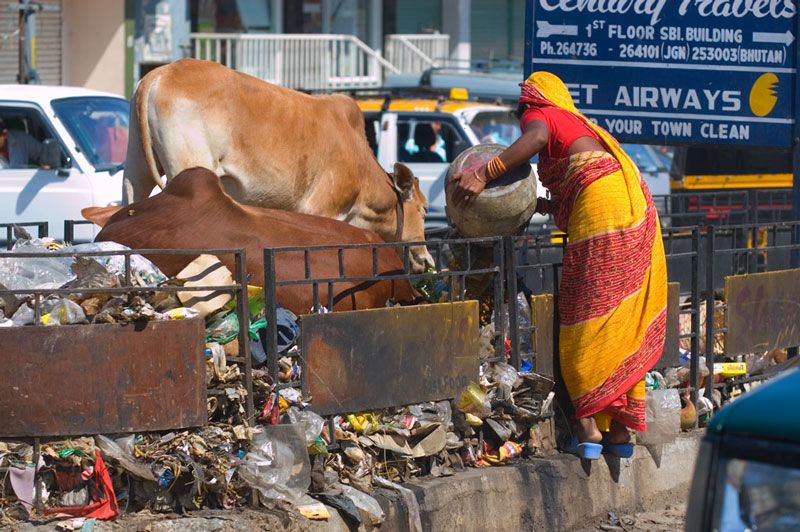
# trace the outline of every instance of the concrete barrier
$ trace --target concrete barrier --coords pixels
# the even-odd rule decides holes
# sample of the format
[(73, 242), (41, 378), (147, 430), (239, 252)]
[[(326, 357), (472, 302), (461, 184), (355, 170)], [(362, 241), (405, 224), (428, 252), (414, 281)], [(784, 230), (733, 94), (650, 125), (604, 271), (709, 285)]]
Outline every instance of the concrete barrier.
[[(552, 459), (529, 460), (511, 466), (483, 469), (469, 469), (454, 476), (414, 481), (403, 485), (416, 493), (424, 531), (544, 530), (570, 530), (587, 524), (591, 519), (605, 515), (608, 511), (634, 512), (687, 498), (701, 433), (681, 435), (674, 443), (650, 450), (638, 446), (633, 459), (623, 460), (610, 457), (588, 464), (571, 455), (561, 455)], [(388, 516), (381, 531), (408, 530), (407, 510), (397, 496), (380, 489), (377, 496)]]

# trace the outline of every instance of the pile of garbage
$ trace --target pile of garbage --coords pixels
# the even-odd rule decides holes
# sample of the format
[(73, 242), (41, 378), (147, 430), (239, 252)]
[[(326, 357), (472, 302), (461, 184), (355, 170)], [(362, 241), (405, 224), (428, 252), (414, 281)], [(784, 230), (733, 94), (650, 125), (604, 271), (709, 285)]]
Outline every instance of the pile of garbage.
[[(313, 411), (313, 399), (305, 397), (297, 386), (302, 375), (296, 315), (278, 307), (279, 372), (276, 378), (269, 374), (264, 346), (264, 290), (248, 286), (250, 322), (246, 324), (252, 363), (254, 421), (248, 417), (248, 392), (240, 357), (240, 327), (233, 297), (224, 293), (195, 298), (197, 292), (168, 292), (158, 289), (164, 286), (190, 287), (233, 284), (231, 275), (216, 258), (201, 255), (175, 278), (168, 278), (143, 256), (130, 256), (130, 285), (125, 285), (125, 262), (123, 256), (73, 257), (59, 255), (45, 258), (0, 258), (0, 326), (34, 325), (33, 296), (13, 296), (2, 289), (17, 290), (76, 288), (70, 295), (41, 297), (38, 325), (71, 325), (201, 317), (206, 321), (205, 343), (208, 423), (203, 427), (160, 433), (101, 435), (41, 442), (40, 453), (28, 442), (0, 442), (0, 467), (9, 471), (0, 485), (0, 518), (7, 524), (41, 514), (72, 518), (64, 527), (79, 528), (91, 519), (112, 519), (125, 511), (184, 512), (203, 508), (226, 509), (264, 501), (282, 501), (311, 519), (326, 519), (331, 506), (353, 523), (379, 524), (384, 516), (372, 494), (377, 486), (409, 495), (401, 483), (420, 475), (445, 476), (467, 467), (491, 467), (529, 456), (544, 456), (556, 451), (553, 424), (553, 381), (527, 371), (519, 372), (504, 362), (494, 362), (494, 323), (487, 323), (481, 330), (481, 372), (457, 399), (322, 418)], [(11, 253), (124, 251), (125, 247), (111, 242), (69, 246), (50, 240), (20, 239)], [(430, 302), (446, 300), (452, 286), (432, 277), (424, 279), (417, 286)], [(110, 296), (102, 290), (127, 286), (150, 288), (135, 295)], [(196, 281), (198, 272), (213, 272), (212, 276)]]
[(183, 306), (175, 294), (155, 289), (168, 283), (167, 277), (147, 259), (135, 254), (130, 257), (130, 287), (153, 287), (153, 291), (131, 297), (120, 297), (110, 294), (108, 290), (124, 287), (125, 261), (123, 255), (105, 256), (69, 256), (65, 254), (114, 251), (121, 252), (129, 248), (112, 242), (101, 242), (69, 246), (51, 239), (20, 238), (9, 253), (59, 253), (50, 257), (0, 258), (0, 327), (35, 325), (34, 295), (14, 295), (8, 291), (35, 289), (74, 289), (69, 295), (49, 295), (41, 299), (37, 325), (47, 326), (98, 323), (122, 323), (143, 320), (173, 320), (197, 316), (197, 311)]

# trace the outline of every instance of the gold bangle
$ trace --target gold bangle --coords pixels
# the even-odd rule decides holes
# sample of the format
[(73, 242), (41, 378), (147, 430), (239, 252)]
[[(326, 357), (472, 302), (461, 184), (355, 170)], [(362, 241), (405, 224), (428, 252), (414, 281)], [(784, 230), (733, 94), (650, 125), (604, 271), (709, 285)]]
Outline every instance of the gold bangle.
[(507, 171), (507, 167), (498, 156), (489, 161), (487, 165), (487, 177), (491, 180), (495, 179)]

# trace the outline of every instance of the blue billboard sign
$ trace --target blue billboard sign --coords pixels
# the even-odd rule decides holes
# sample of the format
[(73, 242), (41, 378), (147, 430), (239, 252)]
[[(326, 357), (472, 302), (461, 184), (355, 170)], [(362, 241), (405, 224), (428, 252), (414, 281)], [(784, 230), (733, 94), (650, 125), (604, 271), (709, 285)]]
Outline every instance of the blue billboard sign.
[(795, 79), (797, 64), (796, 42), (798, 17), (797, 0), (527, 0), (525, 75), (537, 70), (549, 70), (565, 81), (580, 109), (621, 141), (670, 144), (722, 143), (789, 148), (793, 144), (795, 107), (798, 90)]

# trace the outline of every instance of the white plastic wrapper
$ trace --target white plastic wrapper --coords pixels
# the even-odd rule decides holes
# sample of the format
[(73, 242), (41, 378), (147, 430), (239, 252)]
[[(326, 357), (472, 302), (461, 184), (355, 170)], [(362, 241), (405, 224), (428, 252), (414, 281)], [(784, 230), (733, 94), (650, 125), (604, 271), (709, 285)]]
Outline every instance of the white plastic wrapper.
[(255, 433), (252, 442), (252, 449), (237, 468), (238, 474), (264, 497), (270, 499), (286, 500), (294, 504), (299, 503), (310, 487), (311, 477), (311, 468), (304, 434), (300, 425), (290, 424), (267, 426)]
[(655, 390), (647, 390), (646, 401), (646, 432), (637, 432), (637, 443), (645, 445), (657, 445), (669, 443), (675, 440), (680, 431), (680, 420), (681, 404), (678, 389), (657, 389)]

